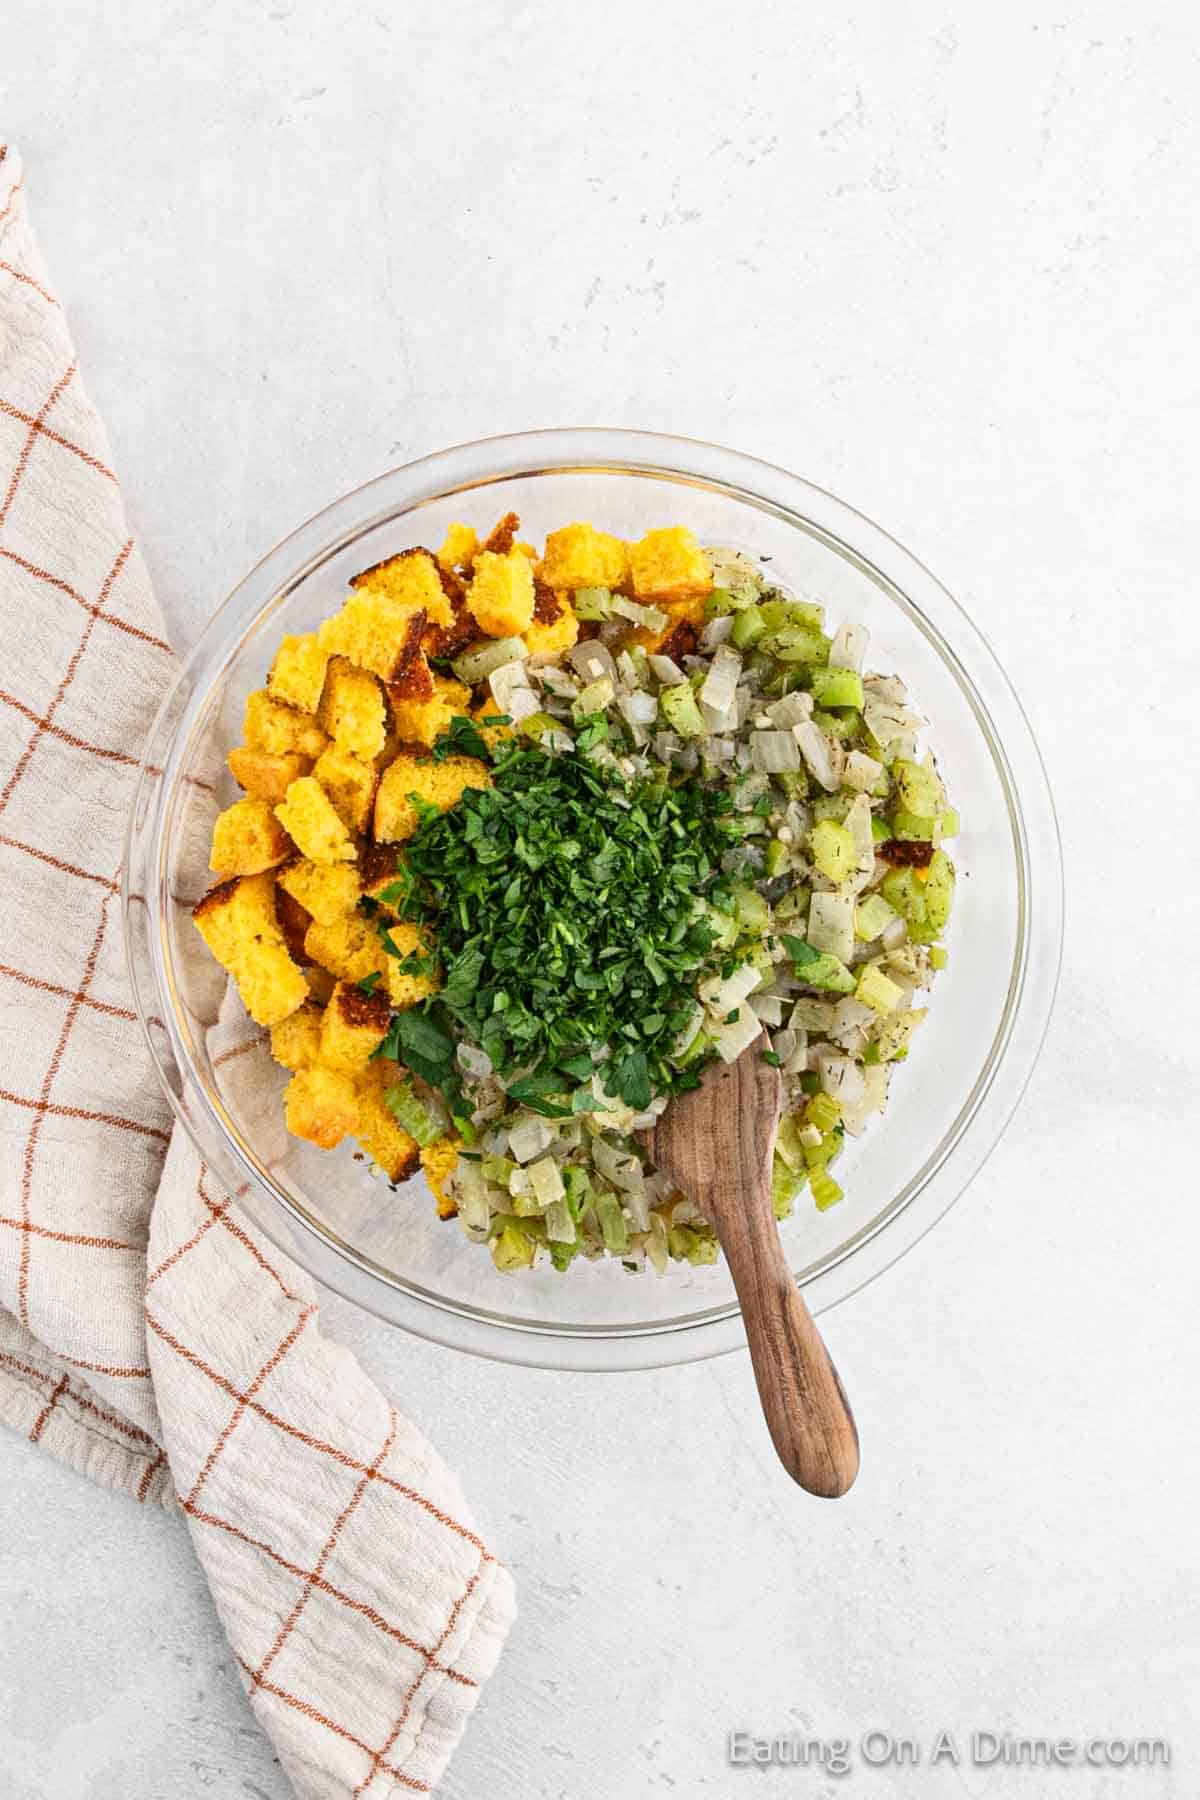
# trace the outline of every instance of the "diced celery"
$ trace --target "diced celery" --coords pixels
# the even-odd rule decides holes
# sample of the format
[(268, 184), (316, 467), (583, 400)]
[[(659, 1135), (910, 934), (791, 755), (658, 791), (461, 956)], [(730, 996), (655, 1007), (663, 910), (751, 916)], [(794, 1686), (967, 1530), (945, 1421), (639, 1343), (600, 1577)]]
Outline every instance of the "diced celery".
[(770, 910), (765, 900), (751, 887), (739, 886), (733, 890), (735, 919), (744, 930), (760, 934), (770, 921)]
[(605, 710), (614, 698), (614, 684), (609, 676), (601, 676), (582, 690), (573, 704), (573, 713), (576, 719), (584, 718)]
[(802, 1150), (799, 1135), (801, 1127), (799, 1114), (787, 1113), (781, 1121), (776, 1144), (776, 1154), (791, 1170), (798, 1170), (804, 1167)]
[(960, 828), (960, 820), (958, 812), (953, 808), (946, 808), (939, 815), (940, 834), (942, 839), (952, 839), (958, 835)]
[(789, 863), (789, 847), (776, 837), (767, 846), (765, 856), (765, 872), (768, 878), (773, 878), (785, 871)]
[(759, 639), (759, 647), (777, 660), (784, 663), (818, 665), (824, 663), (828, 656), (829, 640), (822, 633), (798, 625), (785, 627)]
[(916, 871), (908, 866), (891, 870), (881, 883), (880, 890), (883, 896), (907, 922), (910, 927), (924, 925), (927, 917), (926, 897), (923, 884), (917, 880)]
[(897, 758), (892, 765), (892, 774), (897, 790), (901, 809), (912, 814), (934, 817), (944, 808), (940, 783), (932, 770), (905, 758)]
[(813, 862), (817, 869), (831, 881), (842, 882), (855, 870), (857, 858), (853, 839), (845, 827), (830, 820), (822, 820), (815, 825), (810, 836), (810, 849)]
[(550, 1259), (553, 1266), (559, 1272), (565, 1271), (579, 1251), (580, 1243), (577, 1237), (573, 1242), (566, 1242), (551, 1240), (548, 1247)]
[(897, 915), (894, 909), (880, 893), (869, 894), (855, 908), (855, 938), (861, 942), (871, 942), (878, 938), (886, 927)]
[(662, 690), (659, 696), (659, 709), (667, 726), (681, 737), (690, 738), (704, 735), (706, 727), (697, 703), (694, 690), (690, 683), (681, 683)]
[(927, 922), (936, 931), (942, 931), (948, 923), (952, 907), (956, 880), (954, 865), (944, 851), (937, 849), (934, 853), (928, 868), (924, 889)]
[(385, 1099), (388, 1107), (403, 1130), (423, 1148), (446, 1136), (446, 1129), (441, 1119), (418, 1097), (409, 1081), (405, 1080), (385, 1089)]
[(499, 1271), (507, 1272), (532, 1266), (538, 1241), (522, 1220), (503, 1215), (497, 1222), (500, 1228), (492, 1237), (490, 1247), (494, 1264)]
[(519, 721), (516, 728), (521, 735), (528, 737), (538, 742), (548, 731), (563, 729), (563, 721), (546, 712), (538, 711)]
[(804, 799), (809, 791), (809, 783), (807, 771), (803, 769), (795, 771), (778, 771), (773, 776), (773, 780), (777, 782), (787, 796), (793, 799)]
[(720, 587), (714, 587), (706, 598), (705, 609), (706, 618), (713, 618), (727, 615), (738, 610), (739, 600), (730, 590)]
[(810, 903), (811, 893), (809, 887), (802, 883), (796, 883), (776, 904), (774, 910), (776, 920), (782, 924), (802, 917), (807, 911)]
[(861, 728), (861, 714), (852, 708), (845, 708), (838, 711), (818, 710), (813, 714), (813, 719), (824, 733), (843, 742), (847, 742), (857, 737)]
[(814, 820), (832, 819), (839, 823), (843, 823), (851, 805), (856, 796), (846, 791), (832, 793), (822, 793), (817, 795), (810, 804)]
[(485, 1179), (507, 1188), (510, 1179), (517, 1167), (516, 1163), (504, 1157), (485, 1153), (482, 1157), (480, 1167)]
[(609, 589), (601, 587), (590, 587), (576, 590), (574, 594), (574, 606), (577, 615), (581, 620), (599, 622), (608, 620), (612, 614), (612, 595)]
[(854, 997), (877, 1014), (886, 1015), (894, 1011), (902, 996), (903, 990), (875, 965), (868, 963), (861, 966)]
[(810, 1182), (813, 1200), (817, 1210), (822, 1212), (830, 1208), (844, 1197), (843, 1190), (835, 1179), (825, 1170), (816, 1170), (811, 1173)]
[(771, 1189), (774, 1214), (778, 1221), (791, 1215), (795, 1200), (803, 1188), (807, 1175), (803, 1167), (798, 1171), (790, 1167), (777, 1150), (773, 1159)]
[(498, 640), (484, 639), (452, 661), (451, 667), (456, 677), (471, 686), (478, 684), (507, 663), (524, 659), (529, 654), (521, 637), (507, 637)]
[(575, 1221), (564, 1197), (547, 1205), (545, 1219), (548, 1242), (552, 1245), (557, 1244), (573, 1244), (577, 1242), (578, 1235)]
[(615, 1254), (623, 1253), (628, 1248), (628, 1230), (620, 1202), (616, 1194), (611, 1189), (598, 1189), (593, 1192), (593, 1204), (606, 1249)]
[(681, 1053), (673, 1058), (676, 1067), (683, 1069), (704, 1058), (713, 1050), (713, 1038), (705, 1029), (699, 1029)]
[(949, 958), (948, 953), (942, 945), (934, 945), (930, 951), (930, 967), (936, 971), (943, 970), (948, 964)]
[(811, 688), (815, 704), (823, 708), (834, 708), (843, 707), (861, 709), (864, 703), (864, 693), (861, 675), (856, 671), (829, 666), (813, 672)]
[(577, 1222), (591, 1196), (591, 1186), (586, 1170), (576, 1165), (567, 1165), (562, 1172), (565, 1200), (573, 1219)]
[(904, 810), (897, 810), (893, 815), (891, 823), (893, 837), (901, 841), (936, 842), (939, 835), (939, 822), (936, 816), (914, 814)]
[(887, 842), (890, 838), (891, 834), (887, 821), (877, 815), (872, 817), (872, 836), (875, 843)]
[(685, 1260), (694, 1266), (716, 1263), (717, 1245), (715, 1237), (692, 1226), (674, 1226), (668, 1229), (668, 1248), (671, 1256), (677, 1260)]
[(731, 641), (738, 650), (748, 650), (763, 636), (767, 628), (761, 607), (756, 604), (752, 604), (736, 614), (731, 634)]
[(822, 607), (813, 603), (791, 599), (773, 599), (761, 601), (760, 607), (767, 630), (773, 632), (792, 627), (803, 627), (819, 634), (823, 634), (824, 616)]
[(809, 1100), (804, 1109), (804, 1122), (814, 1127), (824, 1135), (830, 1133), (840, 1123), (842, 1115), (841, 1103), (833, 1096), (821, 1090)]
[(855, 977), (842, 961), (830, 953), (820, 953), (814, 961), (808, 962), (797, 969), (797, 973), (806, 985), (825, 991), (848, 993), (854, 991)]

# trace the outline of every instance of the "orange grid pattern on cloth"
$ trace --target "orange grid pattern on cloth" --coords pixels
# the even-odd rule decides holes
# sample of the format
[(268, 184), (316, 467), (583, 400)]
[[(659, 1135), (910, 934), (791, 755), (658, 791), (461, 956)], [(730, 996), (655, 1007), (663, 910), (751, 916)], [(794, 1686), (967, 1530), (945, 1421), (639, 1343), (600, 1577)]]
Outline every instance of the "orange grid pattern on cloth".
[[(0, 1012), (0, 1420), (98, 1481), (184, 1514), (252, 1704), (304, 1800), (430, 1791), (445, 1767), (515, 1617), (511, 1578), (473, 1526), (457, 1481), (432, 1449), (342, 1350), (321, 1335), (314, 1287), (239, 1215), (235, 1198), (215, 1192), (189, 1141), (175, 1131), (129, 1003), (118, 921), (121, 841), (142, 740), (172, 673), (171, 655), (123, 509), (102, 427), (82, 388), (65, 318), (30, 235), (18, 156), (0, 146), (0, 622), (19, 653), (6, 664), (0, 710), (0, 988), (9, 1002)], [(255, 1049), (241, 1019), (218, 1060)]]

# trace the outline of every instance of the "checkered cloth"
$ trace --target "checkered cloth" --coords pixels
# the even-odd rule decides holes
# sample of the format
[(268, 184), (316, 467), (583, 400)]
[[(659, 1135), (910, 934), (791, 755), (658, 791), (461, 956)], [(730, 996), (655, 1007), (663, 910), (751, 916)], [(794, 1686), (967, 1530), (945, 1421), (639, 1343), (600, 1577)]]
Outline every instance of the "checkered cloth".
[(129, 535), (102, 428), (80, 385), (72, 343), (26, 222), (20, 159), (0, 147), (0, 618), (6, 650), (0, 678), (0, 1419), (73, 1466), (144, 1501), (182, 1509), (253, 1705), (298, 1793), (307, 1799), (430, 1791), (446, 1764), (514, 1618), (511, 1578), (473, 1527), (455, 1478), (346, 1353), (320, 1335), (314, 1287), (242, 1220), (172, 1122), (131, 1011), (120, 942), (117, 876), (139, 745), (174, 670), (141, 561)]

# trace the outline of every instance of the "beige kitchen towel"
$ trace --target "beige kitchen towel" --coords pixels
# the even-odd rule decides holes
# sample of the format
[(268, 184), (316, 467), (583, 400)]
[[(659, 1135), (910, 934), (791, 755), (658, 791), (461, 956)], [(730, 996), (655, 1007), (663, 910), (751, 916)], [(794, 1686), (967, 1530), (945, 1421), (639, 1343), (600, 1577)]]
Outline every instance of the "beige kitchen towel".
[(28, 226), (21, 163), (12, 147), (0, 148), (0, 995), (0, 1418), (57, 1457), (144, 1502), (182, 1509), (253, 1706), (300, 1796), (313, 1799), (430, 1791), (445, 1767), (515, 1615), (511, 1578), (474, 1526), (455, 1477), (347, 1353), (321, 1335), (314, 1286), (248, 1224), (173, 1123), (132, 1011), (121, 945), (119, 863), (141, 742), (175, 671), (142, 562), (128, 531), (103, 429), (80, 384), (71, 337)]

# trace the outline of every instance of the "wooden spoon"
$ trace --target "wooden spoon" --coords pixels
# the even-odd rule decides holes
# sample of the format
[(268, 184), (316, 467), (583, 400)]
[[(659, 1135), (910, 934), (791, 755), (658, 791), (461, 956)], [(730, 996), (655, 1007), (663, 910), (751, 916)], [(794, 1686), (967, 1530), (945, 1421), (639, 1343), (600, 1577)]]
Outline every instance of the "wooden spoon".
[(859, 1470), (859, 1449), (856, 1427), (837, 1372), (788, 1267), (779, 1238), (771, 1197), (772, 1158), (782, 1107), (780, 1071), (761, 1060), (761, 1039), (732, 1064), (710, 1066), (698, 1088), (673, 1098), (654, 1128), (640, 1134), (650, 1157), (702, 1211), (714, 1227), (730, 1267), (743, 1317), (764, 1414), (778, 1455), (793, 1479), (814, 1496), (836, 1497), (848, 1492)]

